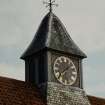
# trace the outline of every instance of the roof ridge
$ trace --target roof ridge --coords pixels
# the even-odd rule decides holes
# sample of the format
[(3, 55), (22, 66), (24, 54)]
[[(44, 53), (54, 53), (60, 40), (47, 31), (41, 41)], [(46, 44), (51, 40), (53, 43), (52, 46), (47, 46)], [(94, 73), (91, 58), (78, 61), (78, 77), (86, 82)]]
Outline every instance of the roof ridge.
[(99, 99), (105, 100), (105, 98), (99, 96), (98, 98), (98, 96), (88, 95), (89, 97), (93, 97)]
[(0, 76), (0, 79), (4, 79), (8, 80), (6, 79), (10, 80), (22, 82), (26, 82), (24, 81), (15, 79), (15, 78), (6, 77), (2, 76)]
[(50, 39), (52, 26), (52, 20), (53, 16), (52, 18), (53, 14), (52, 16), (53, 13), (51, 12), (47, 13), (49, 14), (49, 18), (48, 22), (49, 20), (48, 25), (48, 31), (47, 36), (46, 40), (47, 38), (46, 45), (46, 46), (50, 46), (49, 45), (50, 40), (47, 39)]

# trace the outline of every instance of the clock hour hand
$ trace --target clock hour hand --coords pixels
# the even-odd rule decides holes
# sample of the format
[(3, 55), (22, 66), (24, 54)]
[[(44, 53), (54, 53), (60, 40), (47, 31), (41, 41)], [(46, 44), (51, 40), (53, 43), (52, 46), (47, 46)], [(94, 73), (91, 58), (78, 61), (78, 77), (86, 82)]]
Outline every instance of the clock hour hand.
[(65, 68), (61, 74), (67, 71), (69, 71), (67, 70), (71, 67), (69, 66), (66, 68)]
[(68, 67), (64, 69), (62, 73), (60, 73), (59, 77), (57, 78), (59, 78), (64, 75), (66, 71), (69, 71), (67, 70), (71, 67), (69, 65)]

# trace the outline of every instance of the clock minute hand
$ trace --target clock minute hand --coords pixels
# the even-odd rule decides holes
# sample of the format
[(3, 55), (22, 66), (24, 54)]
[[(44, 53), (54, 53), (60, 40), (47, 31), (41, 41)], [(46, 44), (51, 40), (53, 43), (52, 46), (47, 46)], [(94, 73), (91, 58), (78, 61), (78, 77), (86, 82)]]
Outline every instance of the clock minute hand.
[(71, 67), (69, 65), (68, 67), (64, 69), (62, 73), (66, 71)]
[(70, 67), (71, 66), (69, 66), (66, 68), (65, 68), (61, 74), (61, 76), (65, 74), (66, 70), (67, 72)]
[(64, 76), (64, 74), (70, 67), (69, 65), (68, 67), (64, 69), (62, 73), (61, 72), (58, 78), (60, 78), (63, 74)]
[(67, 71), (66, 69), (70, 68), (68, 67), (64, 69), (63, 72), (61, 72), (58, 78), (59, 78), (65, 73), (65, 69)]

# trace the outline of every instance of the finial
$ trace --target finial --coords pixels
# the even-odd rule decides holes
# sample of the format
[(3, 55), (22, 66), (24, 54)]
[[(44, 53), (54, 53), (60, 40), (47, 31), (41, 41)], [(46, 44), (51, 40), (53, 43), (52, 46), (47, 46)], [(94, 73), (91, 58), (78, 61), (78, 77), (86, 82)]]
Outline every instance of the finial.
[(48, 0), (50, 1), (46, 2), (44, 0), (43, 4), (46, 4), (46, 7), (49, 7), (49, 11), (52, 12), (52, 7), (54, 6), (58, 6), (58, 4), (55, 4), (55, 0), (51, 1), (53, 0)]

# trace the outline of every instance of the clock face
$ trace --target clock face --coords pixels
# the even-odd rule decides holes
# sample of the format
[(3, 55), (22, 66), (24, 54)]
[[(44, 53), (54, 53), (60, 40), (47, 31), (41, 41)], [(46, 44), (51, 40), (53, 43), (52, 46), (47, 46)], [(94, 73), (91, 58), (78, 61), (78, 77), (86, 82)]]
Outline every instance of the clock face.
[(63, 56), (59, 57), (55, 60), (53, 70), (54, 68), (54, 72), (55, 76), (59, 82), (65, 85), (73, 85), (75, 82), (77, 78), (77, 71), (75, 66), (71, 59)]

